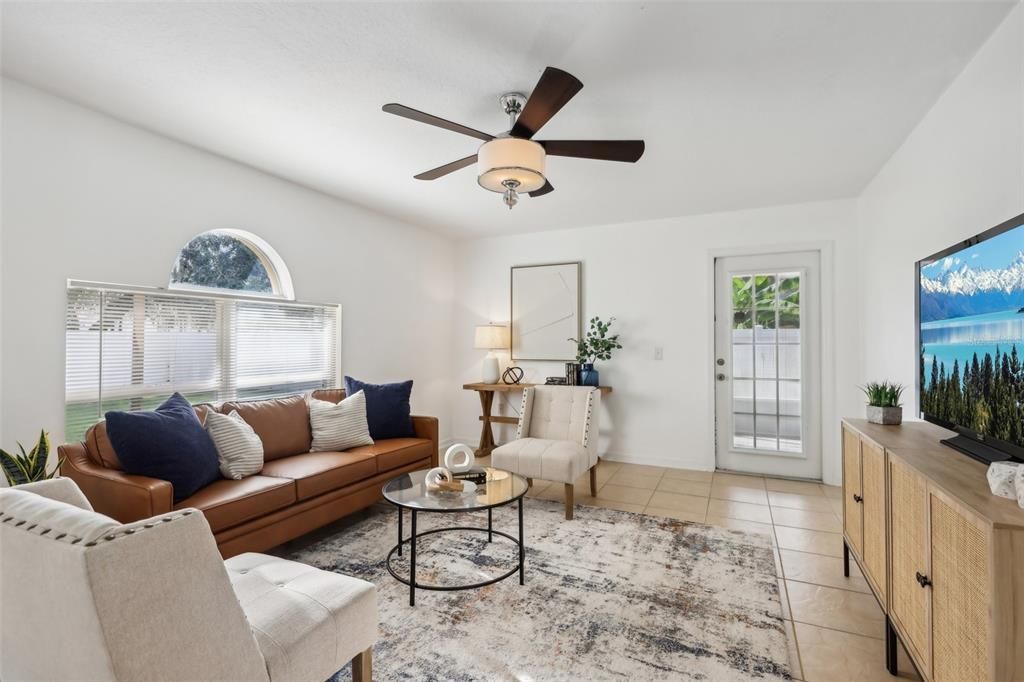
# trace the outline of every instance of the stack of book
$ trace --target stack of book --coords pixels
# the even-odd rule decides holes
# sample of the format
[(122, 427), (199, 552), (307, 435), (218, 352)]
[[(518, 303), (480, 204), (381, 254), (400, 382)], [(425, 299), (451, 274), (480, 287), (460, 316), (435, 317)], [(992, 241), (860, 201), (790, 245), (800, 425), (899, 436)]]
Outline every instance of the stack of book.
[(568, 362), (565, 365), (566, 384), (572, 386), (580, 385), (579, 384), (580, 363)]

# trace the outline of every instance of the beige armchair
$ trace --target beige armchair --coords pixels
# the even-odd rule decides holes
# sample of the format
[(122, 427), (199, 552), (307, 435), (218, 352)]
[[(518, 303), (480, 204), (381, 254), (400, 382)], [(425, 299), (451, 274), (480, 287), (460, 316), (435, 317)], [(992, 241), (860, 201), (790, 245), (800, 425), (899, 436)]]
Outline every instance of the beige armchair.
[(370, 653), (377, 636), (378, 617), (375, 588), (371, 583), (261, 554), (243, 554), (223, 562), (204, 515), (188, 508), (125, 525), (95, 512), (74, 482), (65, 478), (0, 490), (0, 627), (3, 650), (0, 656), (0, 678), (7, 680), (265, 680), (305, 680), (323, 682), (352, 660), (354, 680), (370, 681)]
[(536, 386), (524, 389), (516, 440), (496, 448), (491, 454), (492, 466), (526, 476), (531, 484), (534, 478), (562, 482), (565, 487), (565, 519), (573, 519), (573, 502), (574, 482), (589, 469), (591, 496), (596, 495), (596, 473), (600, 390), (589, 387)]

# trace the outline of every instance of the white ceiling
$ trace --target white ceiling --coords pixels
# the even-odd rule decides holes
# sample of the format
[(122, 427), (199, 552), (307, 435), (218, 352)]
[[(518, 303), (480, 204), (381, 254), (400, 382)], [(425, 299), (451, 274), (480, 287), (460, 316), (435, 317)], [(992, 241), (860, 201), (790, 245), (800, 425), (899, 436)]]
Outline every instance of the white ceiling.
[[(455, 235), (499, 234), (611, 223), (855, 196), (881, 167), (1014, 4), (996, 1), (479, 3), (453, 3), (2, 3), (4, 72), (139, 125), (376, 210)], [(432, 182), (414, 181), (413, 174), (473, 153), (479, 141), (380, 112), (381, 104), (394, 101), (495, 134), (508, 126), (495, 98), (508, 89), (529, 92), (545, 65), (559, 66), (580, 78), (586, 87), (537, 135), (541, 139), (644, 138), (648, 151), (636, 165), (561, 158), (549, 158), (547, 175), (557, 191), (506, 210), (498, 196), (478, 188), (472, 167)]]

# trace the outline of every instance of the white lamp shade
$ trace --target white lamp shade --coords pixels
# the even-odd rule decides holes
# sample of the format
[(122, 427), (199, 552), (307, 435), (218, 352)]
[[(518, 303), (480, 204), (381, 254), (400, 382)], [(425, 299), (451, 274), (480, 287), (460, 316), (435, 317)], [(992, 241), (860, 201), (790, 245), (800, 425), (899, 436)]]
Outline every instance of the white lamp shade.
[(479, 349), (493, 350), (508, 348), (510, 342), (508, 328), (504, 325), (490, 325), (476, 325), (475, 332), (474, 348)]
[(518, 181), (517, 192), (523, 193), (539, 190), (546, 182), (544, 175), (546, 152), (541, 145), (530, 140), (515, 138), (496, 138), (483, 144), (478, 151), (478, 183), (484, 188), (494, 192), (502, 193), (507, 189), (503, 183), (507, 180)]

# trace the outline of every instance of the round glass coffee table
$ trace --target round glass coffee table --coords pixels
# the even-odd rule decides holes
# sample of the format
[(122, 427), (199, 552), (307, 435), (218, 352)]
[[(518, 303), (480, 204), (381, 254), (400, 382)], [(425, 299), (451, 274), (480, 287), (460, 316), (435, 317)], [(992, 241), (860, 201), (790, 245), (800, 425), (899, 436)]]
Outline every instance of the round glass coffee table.
[[(398, 543), (388, 554), (386, 564), (391, 576), (410, 587), (410, 605), (415, 605), (415, 589), (447, 591), (474, 589), (498, 582), (518, 573), (520, 584), (524, 584), (523, 501), (528, 488), (526, 478), (513, 473), (489, 467), (479, 467), (472, 470), (486, 478), (481, 484), (464, 481), (465, 489), (461, 492), (442, 492), (428, 491), (424, 481), (427, 469), (400, 475), (383, 486), (383, 497), (398, 508)], [(416, 582), (416, 563), (417, 539), (428, 535), (454, 531), (486, 532), (490, 543), (496, 534), (512, 541), (518, 548), (518, 564), (503, 574), (485, 581), (471, 584), (447, 586), (421, 584)], [(445, 513), (476, 511), (487, 509), (487, 527), (456, 526), (439, 528), (417, 534), (417, 515), (424, 512)], [(492, 509), (518, 501), (518, 537), (493, 529)], [(403, 545), (409, 543), (410, 572), (408, 579), (400, 575), (391, 567), (393, 555), (402, 556)], [(403, 517), (405, 509), (411, 511), (411, 536), (407, 539), (403, 537)]]

